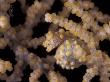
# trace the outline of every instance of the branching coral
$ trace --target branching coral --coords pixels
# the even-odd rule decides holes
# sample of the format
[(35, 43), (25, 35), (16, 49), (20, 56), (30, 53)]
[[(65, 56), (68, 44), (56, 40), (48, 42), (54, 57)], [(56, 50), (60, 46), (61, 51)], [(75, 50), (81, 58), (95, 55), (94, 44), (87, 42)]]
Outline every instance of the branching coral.
[(67, 82), (67, 80), (62, 76), (58, 73), (53, 72), (55, 71), (50, 71), (48, 77), (50, 82)]
[(11, 71), (12, 71), (13, 67), (12, 69), (12, 64), (8, 61), (0, 60), (0, 72), (1, 74), (6, 72), (6, 70)]
[[(93, 78), (97, 75), (101, 76), (100, 77), (100, 82), (110, 82), (110, 58), (107, 53), (106, 53), (99, 49), (99, 42), (105, 40), (103, 39), (107, 39), (110, 40), (110, 16), (99, 11), (98, 9), (91, 0), (60, 0), (63, 5), (62, 10), (58, 11), (58, 13), (53, 12), (51, 11), (56, 0), (34, 0), (32, 4), (31, 5), (27, 5), (27, 1), (25, 0), (0, 0), (0, 47), (1, 51), (5, 49), (8, 45), (12, 51), (15, 55), (15, 59), (16, 63), (15, 64), (11, 63), (11, 60), (4, 60), (0, 55), (0, 79), (2, 80), (6, 80), (6, 82), (21, 82), (23, 77), (23, 71), (25, 70), (26, 66), (29, 66), (32, 71), (31, 72), (29, 76), (29, 82), (40, 82), (39, 78), (44, 74), (48, 80), (50, 82), (66, 82), (69, 80), (63, 75), (59, 73), (61, 72), (56, 71), (54, 65), (55, 63), (59, 65), (60, 66), (62, 70), (72, 70), (76, 69), (82, 65), (84, 65), (87, 67), (86, 72), (84, 76), (82, 76), (83, 78), (82, 82), (90, 82), (92, 78)], [(25, 21), (23, 24), (15, 25), (16, 26), (11, 25), (11, 18), (10, 14), (7, 13), (10, 8), (10, 6), (15, 2), (17, 1), (21, 4), (21, 8), (22, 12), (26, 15)], [(43, 35), (38, 37), (33, 37), (33, 28), (36, 28), (38, 31), (37, 27), (40, 21), (41, 22), (42, 22), (50, 25), (47, 32)], [(69, 19), (70, 14), (75, 15), (81, 19), (81, 21), (77, 23), (73, 20), (71, 20), (75, 18)], [(39, 46), (45, 48), (45, 52), (41, 50), (40, 55), (39, 54), (39, 53), (32, 52), (31, 49), (35, 49), (35, 50), (39, 48)], [(39, 28), (43, 29), (47, 27), (44, 24), (44, 26)], [(12, 72), (9, 76), (7, 73), (7, 71)], [(42, 56), (41, 52), (46, 57), (40, 57)], [(103, 24), (104, 25), (98, 25), (99, 22)], [(49, 54), (53, 51), (55, 51), (55, 53)]]
[[(83, 10), (80, 6), (79, 2), (76, 1), (72, 2), (67, 2), (65, 3), (65, 7), (66, 7), (70, 10), (72, 10), (71, 13), (76, 15), (82, 18), (83, 25), (81, 24), (77, 24), (70, 20), (61, 16), (57, 16), (55, 13), (51, 14), (47, 13), (45, 16), (45, 20), (48, 22), (54, 22), (52, 23), (57, 24), (62, 27), (63, 27), (67, 30), (68, 30), (75, 36), (79, 38), (79, 39), (85, 41), (83, 42), (88, 44), (84, 46), (88, 46), (90, 50), (89, 49), (90, 53), (86, 55), (86, 51), (84, 51), (77, 43), (76, 45), (77, 41), (78, 40), (74, 41), (74, 37), (73, 40), (66, 39), (64, 43), (57, 49), (55, 57), (58, 64), (61, 65), (62, 68), (71, 69), (75, 69), (73, 68), (78, 67), (74, 65), (82, 64), (86, 64), (88, 68), (87, 71), (88, 72), (84, 75), (83, 82), (89, 82), (94, 76), (98, 74), (101, 75), (102, 78), (103, 76), (104, 75), (100, 73), (103, 71), (99, 71), (101, 70), (100, 67), (103, 66), (103, 63), (100, 63), (106, 61), (106, 59), (104, 59), (103, 55), (106, 55), (99, 50), (96, 50), (99, 40), (105, 39), (106, 38), (110, 38), (106, 35), (110, 33), (109, 32), (105, 31), (104, 33), (104, 29), (103, 32), (102, 33), (102, 29), (98, 28), (99, 27), (94, 26), (94, 22), (96, 22), (92, 16), (92, 15), (88, 13), (89, 12)], [(109, 77), (109, 74), (108, 74), (110, 70), (109, 70), (104, 73), (105, 75), (106, 80), (99, 79), (103, 82), (105, 81), (108, 82), (110, 81), (110, 80), (106, 78)], [(94, 37), (94, 34), (98, 31), (96, 30), (100, 30), (99, 33), (100, 34), (95, 35), (99, 38)], [(93, 32), (88, 32), (87, 29), (90, 29), (91, 25), (92, 27)], [(106, 28), (108, 27), (109, 29), (109, 27), (106, 23)], [(87, 23), (89, 24), (85, 26), (85, 23)], [(109, 67), (107, 65), (107, 67), (104, 65), (105, 68)], [(103, 29), (105, 28), (105, 24), (103, 28)], [(100, 36), (102, 37), (99, 37)], [(98, 63), (95, 63), (96, 62)]]
[(10, 26), (8, 18), (6, 16), (2, 16), (1, 14), (0, 19), (0, 32), (4, 32), (8, 30)]

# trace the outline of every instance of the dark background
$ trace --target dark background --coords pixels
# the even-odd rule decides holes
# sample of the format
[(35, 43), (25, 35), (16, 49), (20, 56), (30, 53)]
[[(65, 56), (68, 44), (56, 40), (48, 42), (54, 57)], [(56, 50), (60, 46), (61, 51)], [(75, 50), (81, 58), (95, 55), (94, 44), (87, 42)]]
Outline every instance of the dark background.
[[(82, 82), (82, 77), (85, 73), (87, 68), (84, 65), (76, 69), (72, 70), (67, 70), (63, 69), (59, 66), (55, 64), (54, 67), (55, 67), (55, 71), (59, 71), (61, 74), (67, 78), (68, 82)], [(24, 11), (23, 13), (21, 10), (20, 4), (17, 0), (15, 3), (11, 4), (11, 6), (9, 10), (7, 12), (10, 16), (10, 22), (12, 27), (15, 27), (20, 24), (24, 24), (26, 15)], [(44, 22), (40, 22), (37, 27), (37, 29), (35, 28), (36, 26), (33, 28), (33, 38), (37, 37), (41, 37), (42, 36), (46, 33), (48, 32), (48, 30), (49, 24)], [(4, 60), (7, 60), (13, 63), (14, 66), (16, 63), (15, 59), (15, 55), (11, 49), (7, 46), (5, 49), (1, 50), (0, 51), (0, 58)], [(110, 16), (110, 0), (92, 0), (99, 9), (101, 11), (105, 14), (109, 14)], [(45, 55), (47, 54), (51, 55), (55, 54), (56, 49), (53, 50), (49, 53), (47, 53), (45, 48), (42, 46), (38, 46), (38, 48), (37, 49), (29, 48), (28, 50), (31, 52), (38, 54), (38, 56), (42, 58), (47, 56)], [(99, 46), (101, 50), (105, 52), (110, 56), (110, 41), (106, 39), (102, 41), (100, 41), (100, 45)], [(58, 11), (61, 11), (63, 6), (63, 5), (60, 0), (55, 0), (54, 4), (53, 5), (51, 10), (48, 11), (50, 12), (54, 12), (58, 13)], [(24, 70), (24, 76), (22, 80), (22, 82), (29, 82), (28, 80), (29, 76), (32, 71), (28, 65)], [(42, 82), (48, 82), (47, 78), (46, 77), (44, 73), (39, 79)], [(99, 82), (99, 80), (100, 76), (96, 76), (90, 81), (93, 82)], [(27, 5), (31, 6), (33, 4), (34, 0), (25, 0), (27, 1)], [(80, 21), (79, 20), (76, 16), (76, 22)], [(13, 72), (7, 72), (8, 76), (9, 75)], [(1, 81), (0, 79), (0, 82), (4, 82), (6, 81)], [(10, 10), (14, 10), (12, 11), (10, 13)], [(45, 28), (42, 27), (46, 26), (45, 27)]]

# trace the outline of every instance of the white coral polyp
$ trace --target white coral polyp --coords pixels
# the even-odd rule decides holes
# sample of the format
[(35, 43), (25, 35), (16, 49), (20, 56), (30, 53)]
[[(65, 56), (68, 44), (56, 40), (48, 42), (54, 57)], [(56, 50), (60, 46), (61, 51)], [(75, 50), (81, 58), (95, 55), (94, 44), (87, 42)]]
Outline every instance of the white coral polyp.
[(51, 22), (52, 20), (52, 18), (50, 14), (48, 13), (46, 14), (45, 15), (45, 21), (47, 22)]

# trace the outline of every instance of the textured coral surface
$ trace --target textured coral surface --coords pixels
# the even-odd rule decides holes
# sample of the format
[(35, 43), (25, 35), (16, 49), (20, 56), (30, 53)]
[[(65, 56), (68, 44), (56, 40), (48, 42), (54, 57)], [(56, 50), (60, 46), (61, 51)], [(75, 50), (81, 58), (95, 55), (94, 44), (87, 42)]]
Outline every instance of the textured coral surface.
[(0, 82), (110, 82), (110, 0), (0, 0)]

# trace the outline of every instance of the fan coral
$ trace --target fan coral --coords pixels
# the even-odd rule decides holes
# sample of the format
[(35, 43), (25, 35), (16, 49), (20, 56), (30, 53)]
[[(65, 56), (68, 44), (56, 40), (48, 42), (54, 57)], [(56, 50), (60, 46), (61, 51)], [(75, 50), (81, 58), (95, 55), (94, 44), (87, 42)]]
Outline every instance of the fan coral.
[[(26, 81), (33, 82), (40, 82), (40, 79), (42, 76), (44, 74), (49, 82), (71, 82), (66, 76), (56, 69), (55, 65), (57, 65), (61, 70), (65, 70), (64, 72), (74, 70), (78, 69), (79, 67), (83, 65), (87, 67), (86, 72), (82, 77), (82, 82), (91, 82), (92, 79), (96, 76), (100, 76), (99, 80), (101, 81), (99, 82), (110, 82), (110, 59), (109, 54), (100, 49), (100, 41), (106, 40), (104, 39), (110, 40), (110, 17), (108, 14), (104, 14), (100, 11), (98, 9), (94, 3), (93, 1), (89, 0), (0, 0), (0, 78), (0, 82), (3, 80), (7, 82), (28, 82)], [(15, 5), (20, 6), (20, 10), (15, 8)], [(74, 20), (77, 18), (81, 19), (77, 22)], [(28, 66), (30, 70), (29, 70), (25, 72), (25, 71)], [(7, 50), (8, 47), (11, 51), (7, 52), (6, 48)], [(10, 52), (12, 52), (11, 56), (10, 53)], [(27, 81), (26, 77), (28, 77)], [(47, 82), (45, 81), (43, 80), (43, 82)], [(78, 82), (80, 81), (76, 81), (74, 82)], [(72, 75), (68, 76), (71, 77)], [(23, 21), (23, 23), (20, 22)], [(73, 16), (75, 17), (70, 17)], [(10, 55), (11, 57), (9, 58)], [(24, 80), (25, 77), (25, 81)]]

